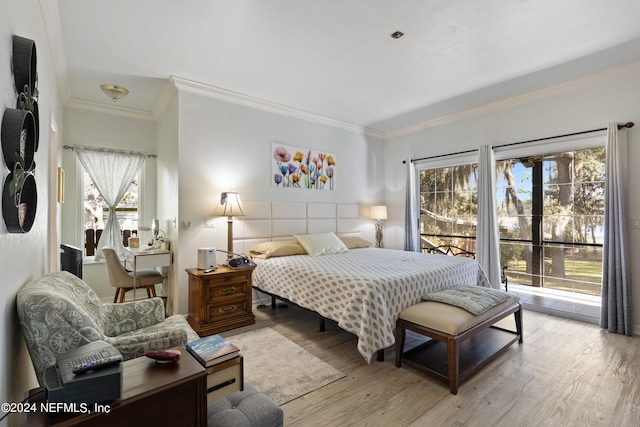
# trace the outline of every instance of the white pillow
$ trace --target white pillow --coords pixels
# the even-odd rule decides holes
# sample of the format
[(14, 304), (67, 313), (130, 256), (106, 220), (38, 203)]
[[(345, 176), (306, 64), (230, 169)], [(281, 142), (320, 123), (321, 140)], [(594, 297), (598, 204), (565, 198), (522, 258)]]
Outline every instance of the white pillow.
[(332, 232), (327, 233), (321, 233), (302, 235), (294, 235), (294, 237), (303, 248), (304, 248), (308, 255), (313, 256), (340, 253), (349, 251), (344, 243)]
[(261, 243), (255, 246), (250, 249), (250, 254), (252, 258), (264, 258), (295, 255), (302, 255), (306, 254), (305, 249), (300, 246), (301, 245), (294, 240), (289, 240), (285, 241), (270, 241)]

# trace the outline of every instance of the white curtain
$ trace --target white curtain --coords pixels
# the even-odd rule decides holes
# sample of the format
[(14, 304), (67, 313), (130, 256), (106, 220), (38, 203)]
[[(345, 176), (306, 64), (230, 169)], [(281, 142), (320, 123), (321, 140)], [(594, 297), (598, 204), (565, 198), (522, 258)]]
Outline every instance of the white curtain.
[(482, 145), (479, 150), (478, 165), (478, 202), (476, 244), (476, 259), (484, 271), (493, 288), (499, 289), (501, 284), (499, 234), (498, 226), (496, 192), (495, 178), (496, 174), (494, 153), (491, 147), (487, 145)]
[(405, 237), (404, 250), (407, 251), (419, 252), (420, 248), (418, 222), (419, 218), (418, 212), (419, 208), (417, 201), (416, 174), (415, 167), (410, 159), (405, 163), (407, 164), (406, 177), (406, 195), (405, 218)]
[(632, 303), (630, 270), (629, 266), (627, 189), (628, 181), (627, 133), (626, 129), (619, 131), (616, 123), (609, 123), (606, 144), (605, 204), (604, 221), (603, 267), (602, 280), (602, 294), (600, 326), (612, 332), (628, 335), (632, 335)]
[(101, 235), (95, 255), (95, 260), (99, 261), (104, 258), (102, 247), (112, 247), (122, 258), (125, 254), (126, 250), (123, 245), (120, 226), (116, 215), (115, 208), (125, 194), (144, 162), (146, 157), (143, 153), (75, 145), (74, 150), (79, 160), (109, 207), (108, 217)]

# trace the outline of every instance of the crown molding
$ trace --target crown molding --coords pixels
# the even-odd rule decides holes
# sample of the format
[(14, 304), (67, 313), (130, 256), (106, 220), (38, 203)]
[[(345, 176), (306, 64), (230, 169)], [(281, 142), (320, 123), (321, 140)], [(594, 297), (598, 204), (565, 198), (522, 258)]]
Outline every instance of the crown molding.
[(486, 114), (547, 98), (582, 89), (596, 86), (624, 78), (640, 75), (640, 61), (626, 66), (615, 68), (586, 77), (508, 98), (493, 102), (477, 107), (464, 110), (432, 119), (409, 126), (391, 131), (384, 132), (384, 138), (387, 139), (420, 131), (425, 129), (443, 125), (477, 116)]
[(99, 113), (116, 115), (126, 117), (147, 120), (155, 120), (156, 118), (151, 112), (133, 109), (124, 107), (108, 105), (90, 101), (76, 99), (70, 98), (64, 105), (69, 108), (81, 109)]
[(70, 96), (66, 58), (61, 30), (58, 6), (56, 1), (44, 0), (39, 1), (44, 27), (48, 38), (52, 61), (54, 66), (58, 83), (59, 95), (63, 105), (69, 100)]
[(153, 117), (157, 120), (161, 115), (164, 111), (172, 98), (177, 91), (176, 87), (172, 80), (168, 80), (166, 85), (162, 93), (158, 99), (152, 111)]
[(185, 79), (175, 76), (171, 76), (170, 80), (175, 86), (177, 90), (224, 101), (277, 114), (308, 121), (375, 137), (384, 138), (384, 133), (376, 130), (357, 125), (350, 124), (315, 114), (306, 112), (295, 108), (257, 98), (220, 88)]

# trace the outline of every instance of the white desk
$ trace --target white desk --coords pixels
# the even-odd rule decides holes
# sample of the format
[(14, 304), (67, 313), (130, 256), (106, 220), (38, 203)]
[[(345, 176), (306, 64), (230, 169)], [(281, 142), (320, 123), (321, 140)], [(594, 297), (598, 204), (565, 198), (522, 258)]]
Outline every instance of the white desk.
[(132, 266), (134, 282), (134, 298), (135, 300), (136, 272), (137, 270), (168, 266), (171, 266), (171, 250), (150, 250), (148, 251), (130, 251), (131, 255), (128, 260)]

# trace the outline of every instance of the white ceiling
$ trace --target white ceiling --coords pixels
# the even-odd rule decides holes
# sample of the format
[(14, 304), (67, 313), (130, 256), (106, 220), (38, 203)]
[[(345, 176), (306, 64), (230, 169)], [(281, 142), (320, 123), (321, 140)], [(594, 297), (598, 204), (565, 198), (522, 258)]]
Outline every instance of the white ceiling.
[[(131, 94), (116, 103), (115, 108), (152, 113), (172, 76), (342, 122), (387, 132), (492, 102), (553, 86), (640, 61), (640, 0), (628, 0), (298, 0), (56, 0), (51, 16), (44, 12), (57, 67), (68, 90), (68, 103), (114, 106), (100, 90), (100, 83), (114, 83), (128, 88)], [(399, 29), (405, 36), (396, 40), (389, 35)]]

